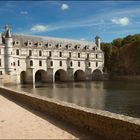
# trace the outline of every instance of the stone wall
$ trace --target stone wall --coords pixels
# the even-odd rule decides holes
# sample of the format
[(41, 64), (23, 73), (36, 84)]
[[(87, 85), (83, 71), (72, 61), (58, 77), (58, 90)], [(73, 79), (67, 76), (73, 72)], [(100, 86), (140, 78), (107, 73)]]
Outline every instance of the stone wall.
[(139, 139), (140, 137), (140, 119), (129, 117), (122, 115), (94, 109), (90, 109), (82, 107), (72, 104), (58, 101), (51, 99), (45, 99), (45, 100), (24, 92), (17, 92), (13, 90), (4, 87), (0, 87), (0, 94), (2, 94), (11, 98), (27, 106), (44, 113), (49, 114), (57, 118), (61, 119), (74, 125), (84, 130), (90, 131), (92, 133), (97, 134), (107, 139), (121, 139), (119, 140), (126, 139), (132, 139), (130, 140)]
[(3, 85), (10, 84), (8, 85), (13, 84), (17, 84), (17, 76), (15, 75), (10, 75), (4, 74), (6, 75), (0, 75), (0, 85)]

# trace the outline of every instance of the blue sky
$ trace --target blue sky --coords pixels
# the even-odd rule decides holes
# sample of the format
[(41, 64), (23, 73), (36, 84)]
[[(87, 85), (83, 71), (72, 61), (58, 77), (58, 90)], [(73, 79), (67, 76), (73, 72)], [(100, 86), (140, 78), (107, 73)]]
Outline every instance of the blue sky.
[(120, 37), (124, 37), (129, 34), (133, 34), (140, 33), (140, 1), (24, 1), (0, 1), (0, 32), (3, 32), (5, 24), (8, 23), (11, 25), (11, 29), (12, 33), (25, 34), (38, 35), (54, 37), (68, 38), (72, 39), (85, 40), (94, 40), (95, 36), (98, 35), (101, 37), (103, 42), (109, 42), (116, 38)]

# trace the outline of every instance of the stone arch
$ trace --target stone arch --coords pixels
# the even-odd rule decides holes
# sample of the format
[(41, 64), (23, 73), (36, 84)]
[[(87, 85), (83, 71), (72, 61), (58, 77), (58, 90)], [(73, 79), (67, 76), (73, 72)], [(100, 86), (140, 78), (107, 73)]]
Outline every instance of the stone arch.
[(55, 82), (62, 82), (67, 81), (67, 74), (65, 70), (61, 69), (60, 69), (56, 71), (54, 76)]
[(42, 70), (37, 70), (35, 74), (35, 83), (46, 83), (47, 81), (47, 72), (46, 71), (41, 69)]
[(84, 71), (82, 70), (77, 70), (76, 72), (75, 70), (74, 76), (74, 80), (75, 82), (80, 81), (85, 81), (86, 79), (86, 75)]
[(92, 79), (95, 80), (102, 80), (103, 77), (102, 72), (100, 69), (95, 69), (92, 74)]
[(22, 84), (26, 84), (26, 71), (22, 71), (20, 74), (20, 83)]

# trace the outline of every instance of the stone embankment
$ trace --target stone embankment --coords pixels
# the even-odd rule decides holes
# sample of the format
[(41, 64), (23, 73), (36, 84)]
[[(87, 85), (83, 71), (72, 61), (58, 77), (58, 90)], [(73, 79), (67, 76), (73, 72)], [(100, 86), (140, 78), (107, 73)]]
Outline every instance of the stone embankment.
[(90, 109), (82, 107), (72, 104), (64, 102), (57, 101), (52, 99), (43, 99), (24, 92), (20, 92), (9, 89), (5, 87), (0, 87), (0, 89), (5, 97), (6, 96), (7, 96), (27, 106), (44, 113), (49, 114), (55, 117), (65, 121), (86, 131), (88, 131), (92, 133), (97, 134), (107, 139), (132, 139), (130, 140), (139, 139), (140, 137), (140, 119), (117, 114), (99, 110), (94, 109)]
[(34, 111), (32, 114), (32, 110), (28, 110), (20, 106), (4, 97), (0, 95), (0, 139), (63, 139), (78, 139), (79, 137), (73, 134), (75, 133), (66, 130), (70, 128), (68, 126), (67, 129), (62, 129), (67, 127), (62, 127), (63, 125), (62, 123), (61, 128), (57, 121), (56, 122), (51, 119), (46, 115), (40, 114)]

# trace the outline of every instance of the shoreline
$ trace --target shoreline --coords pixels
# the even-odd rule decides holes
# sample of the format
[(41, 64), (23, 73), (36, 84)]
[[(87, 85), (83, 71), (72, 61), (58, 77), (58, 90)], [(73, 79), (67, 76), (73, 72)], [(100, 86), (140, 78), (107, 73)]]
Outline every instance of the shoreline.
[(20, 106), (4, 97), (0, 95), (0, 107), (1, 105), (0, 112), (0, 139), (44, 139), (48, 138), (55, 139), (62, 139), (60, 138), (69, 139), (78, 139), (78, 137), (73, 135), (72, 133), (62, 129), (61, 127), (58, 127), (58, 123), (54, 124), (50, 122), (54, 120), (52, 120), (47, 117), (45, 118), (38, 116), (35, 112), (33, 113), (30, 111), (21, 106)]
[(129, 75), (131, 76), (125, 75), (120, 76), (116, 75), (114, 75), (110, 77), (109, 80), (109, 81), (114, 80), (140, 80), (140, 75), (136, 75), (138, 76), (134, 75)]
[(92, 134), (96, 134), (102, 137), (112, 139), (123, 139), (121, 138), (129, 139), (133, 138), (138, 139), (140, 136), (140, 119), (126, 116), (124, 115), (117, 114), (106, 111), (104, 111), (82, 107), (72, 104), (54, 100), (54, 99), (45, 99), (38, 98), (32, 95), (28, 95), (24, 92), (17, 92), (13, 90), (9, 89), (5, 87), (1, 87), (2, 92), (3, 90), (3, 95), (7, 96), (12, 99), (17, 101), (31, 108), (39, 111), (46, 114), (46, 113), (56, 118), (66, 122), (86, 131), (90, 132)]

